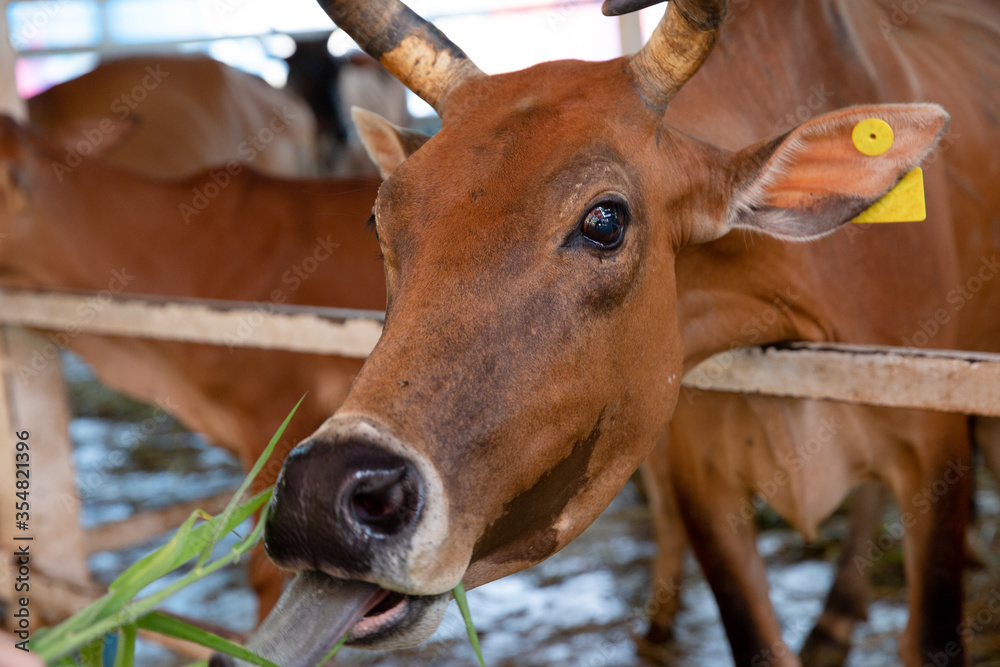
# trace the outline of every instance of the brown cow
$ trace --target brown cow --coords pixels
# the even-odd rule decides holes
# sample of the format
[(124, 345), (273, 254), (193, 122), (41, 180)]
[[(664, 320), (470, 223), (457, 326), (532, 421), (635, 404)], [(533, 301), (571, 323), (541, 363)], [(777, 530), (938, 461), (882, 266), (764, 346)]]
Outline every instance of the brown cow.
[[(132, 174), (86, 157), (69, 173), (59, 174), (50, 165), (66, 152), (64, 146), (4, 118), (0, 127), (0, 284), (7, 287), (66, 288), (251, 301), (263, 304), (286, 303), (378, 310), (384, 307), (384, 281), (377, 243), (363, 222), (370, 216), (378, 185), (378, 179), (292, 180), (269, 177), (245, 167), (220, 167), (182, 181), (163, 182)], [(69, 347), (89, 362), (102, 382), (116, 390), (172, 411), (185, 425), (238, 454), (245, 466), (253, 463), (297, 398), (307, 395), (276, 456), (276, 463), (263, 471), (258, 488), (274, 482), (282, 455), (320, 424), (342, 402), (362, 363), (358, 359), (83, 334), (74, 325), (46, 335), (57, 345)], [(252, 560), (252, 582), (261, 595), (261, 610), (270, 609), (281, 590), (281, 576), (260, 552)], [(186, 225), (184, 210), (200, 192), (218, 192)], [(81, 323), (94, 318), (103, 305), (99, 298), (79, 310)], [(16, 370), (19, 379), (30, 383), (35, 371), (27, 366)]]
[[(717, 92), (741, 119), (786, 99), (805, 77), (851, 83), (834, 102), (928, 99), (955, 103), (956, 118), (978, 140), (954, 145), (928, 168), (931, 219), (925, 224), (872, 229), (858, 242), (839, 228), (882, 197), (929, 152), (948, 122), (935, 104), (863, 106), (818, 116), (772, 139), (725, 148), (695, 139), (669, 125), (662, 114), (715, 44), (726, 3), (673, 1), (649, 43), (634, 57), (601, 63), (553, 62), (508, 74), (487, 77), (441, 34), (396, 1), (365, 3), (325, 3), (336, 23), (441, 113), (444, 129), (413, 154), (387, 122), (363, 131), (386, 176), (375, 209), (385, 259), (388, 297), (385, 332), (338, 413), (286, 460), (264, 537), (271, 557), (283, 566), (305, 574), (251, 645), (287, 664), (304, 664), (327, 647), (283, 646), (282, 626), (331, 644), (344, 627), (351, 645), (384, 648), (420, 642), (435, 628), (453, 585), (475, 586), (529, 566), (557, 551), (587, 526), (666, 431), (685, 368), (742, 341), (741, 327), (790, 284), (802, 294), (777, 327), (755, 342), (794, 339), (895, 343), (935, 311), (949, 289), (978, 269), (993, 237), (988, 212), (997, 208), (990, 186), (997, 175), (988, 151), (991, 106), (973, 72), (993, 85), (996, 9), (987, 3), (958, 2), (906, 51), (877, 33), (878, 20), (891, 12), (876, 4), (799, 6), (792, 29), (770, 38), (767, 23), (747, 27), (767, 43), (736, 53)], [(960, 566), (968, 478), (953, 473), (969, 459), (964, 418), (936, 416), (890, 428), (896, 436), (858, 450), (868, 458), (833, 470), (829, 489), (843, 489), (857, 462), (888, 477), (905, 510), (917, 509), (910, 493), (944, 479), (955, 482), (913, 519), (905, 538), (911, 615), (900, 649), (905, 663), (916, 666), (928, 654), (962, 665)], [(988, 350), (997, 343), (993, 323), (965, 313), (941, 325), (936, 342)], [(879, 156), (861, 154), (851, 136), (858, 123), (873, 116), (888, 122), (896, 135), (890, 149)], [(760, 57), (772, 75), (792, 82), (774, 96), (738, 65)], [(942, 197), (946, 164), (964, 183), (952, 200)], [(723, 130), (736, 142), (755, 127), (750, 117)], [(681, 509), (708, 521), (719, 508), (702, 504)], [(338, 600), (338, 628), (316, 599)], [(990, 290), (982, 302), (995, 308), (1000, 292)], [(733, 576), (733, 600), (746, 596)]]
[[(791, 13), (787, 4), (760, 2), (739, 5), (701, 73), (686, 86), (666, 114), (667, 122), (700, 138), (732, 149), (791, 125), (788, 114), (817, 114), (850, 102), (930, 100), (945, 104), (954, 117), (952, 128), (930, 170), (952, 172), (950, 180), (936, 178), (929, 224), (938, 223), (939, 231), (956, 227), (944, 258), (961, 267), (921, 294), (912, 272), (856, 271), (872, 282), (859, 290), (884, 292), (888, 281), (900, 283), (899, 299), (908, 308), (875, 329), (851, 331), (851, 324), (871, 319), (872, 299), (845, 300), (857, 313), (848, 317), (824, 313), (821, 339), (986, 350), (996, 348), (985, 333), (997, 292), (988, 288), (971, 300), (964, 283), (989, 275), (996, 234), (980, 235), (999, 203), (985, 180), (968, 180), (983, 151), (975, 136), (988, 136), (998, 101), (995, 86), (975, 87), (961, 72), (997, 77), (993, 59), (1000, 55), (1000, 25), (995, 7), (982, 3), (928, 5), (902, 22), (891, 6), (859, 3), (830, 12), (819, 5), (802, 3)], [(661, 481), (675, 479), (679, 510), (718, 600), (738, 664), (798, 664), (783, 645), (770, 605), (746, 510), (750, 494), (758, 492), (807, 537), (858, 479), (880, 478), (892, 488), (906, 515), (948, 514), (947, 504), (961, 504), (969, 479), (956, 442), (969, 439), (964, 417), (720, 394), (701, 394), (679, 401), (662, 455), (650, 457)], [(804, 650), (803, 665), (844, 658), (855, 618), (864, 617), (863, 582), (867, 558), (852, 563), (849, 545), (831, 600)], [(793, 338), (798, 280), (774, 284), (770, 301), (733, 318), (743, 344)], [(704, 335), (702, 327), (728, 302), (726, 276), (689, 273), (691, 282), (679, 285), (681, 319), (690, 330), (685, 339)], [(903, 649), (909, 663), (960, 659), (957, 644), (946, 650), (958, 624), (919, 628), (912, 619)], [(677, 572), (677, 543), (666, 539), (678, 510), (668, 485), (659, 521), (660, 549), (656, 579), (670, 582)], [(951, 570), (933, 574), (926, 595), (946, 599), (944, 589), (960, 585), (961, 539), (935, 537), (952, 545)], [(850, 228), (841, 238), (843, 256), (868, 245), (875, 235), (908, 234), (899, 228)], [(692, 251), (691, 265), (734, 250), (740, 239), (727, 239)], [(839, 53), (826, 67), (788, 57), (824, 39), (810, 50)], [(941, 441), (952, 441), (954, 467), (938, 471), (928, 457), (942, 448)], [(939, 650), (917, 653), (914, 634), (943, 633)], [(653, 621), (650, 638), (664, 639), (672, 611), (667, 604)], [(925, 564), (910, 556), (906, 563), (908, 581), (928, 575)], [(778, 302), (777, 321), (762, 327), (760, 316)], [(757, 95), (751, 84), (768, 73), (767, 96)], [(999, 441), (981, 429), (980, 442), (991, 452)], [(970, 39), (970, 48), (957, 51), (943, 45)], [(935, 50), (948, 50), (931, 68), (926, 59)], [(866, 549), (865, 538), (855, 533), (853, 549)], [(866, 252), (859, 262), (876, 263), (879, 256)], [(855, 75), (872, 62), (871, 77)], [(758, 54), (747, 72), (746, 53)], [(766, 253), (768, 239), (753, 242)], [(899, 267), (907, 258), (888, 254)], [(748, 85), (721, 85), (739, 79)], [(927, 601), (929, 609), (945, 604)]]
[(63, 174), (70, 173), (81, 157), (99, 153), (112, 164), (144, 174), (166, 178), (185, 177), (231, 160), (253, 164), (255, 169), (269, 174), (290, 176), (315, 174), (318, 170), (316, 121), (310, 109), (298, 96), (272, 87), (261, 79), (204, 56), (141, 55), (102, 63), (93, 71), (56, 86), (27, 101), (30, 121), (65, 139), (68, 145), (52, 166)]

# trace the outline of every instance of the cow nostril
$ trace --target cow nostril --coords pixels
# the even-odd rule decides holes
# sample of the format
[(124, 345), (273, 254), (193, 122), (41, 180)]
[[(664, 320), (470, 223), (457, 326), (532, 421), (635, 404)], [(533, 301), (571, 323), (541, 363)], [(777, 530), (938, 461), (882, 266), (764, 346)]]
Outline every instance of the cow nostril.
[(391, 470), (368, 470), (355, 473), (353, 481), (345, 492), (345, 499), (349, 515), (355, 524), (367, 532), (379, 536), (387, 536), (398, 533), (413, 522), (419, 509), (420, 495), (416, 476), (411, 473), (405, 465)]
[(400, 508), (404, 501), (404, 494), (403, 487), (400, 481), (406, 471), (402, 471), (374, 487), (366, 489), (360, 486), (355, 489), (351, 499), (356, 516), (365, 521), (372, 520), (377, 521), (395, 513)]

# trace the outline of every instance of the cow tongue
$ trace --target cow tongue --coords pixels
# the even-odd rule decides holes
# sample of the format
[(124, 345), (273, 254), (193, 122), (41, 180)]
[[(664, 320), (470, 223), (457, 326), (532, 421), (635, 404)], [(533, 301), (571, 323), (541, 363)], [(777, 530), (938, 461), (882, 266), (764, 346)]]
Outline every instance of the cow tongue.
[[(369, 583), (338, 580), (322, 573), (309, 571), (299, 574), (286, 589), (275, 606), (246, 647), (251, 651), (282, 667), (314, 667), (353, 625), (388, 594), (386, 590)], [(215, 653), (209, 663), (209, 667), (251, 667), (249, 663)]]

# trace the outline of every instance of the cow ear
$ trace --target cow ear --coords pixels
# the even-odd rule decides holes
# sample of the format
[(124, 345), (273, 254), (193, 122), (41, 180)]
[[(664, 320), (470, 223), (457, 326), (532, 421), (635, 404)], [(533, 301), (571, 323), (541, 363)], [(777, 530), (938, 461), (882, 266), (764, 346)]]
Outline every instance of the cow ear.
[(28, 209), (30, 199), (26, 188), (23, 183), (24, 175), (19, 164), (7, 161), (0, 161), (0, 199), (10, 215), (19, 215)]
[(388, 178), (406, 158), (417, 150), (431, 137), (396, 125), (375, 113), (353, 106), (350, 113), (368, 154), (384, 179)]
[(733, 155), (730, 167), (731, 194), (727, 218), (721, 231), (725, 233), (734, 228), (753, 229), (774, 237), (791, 240), (808, 240), (828, 234), (856, 217), (884, 196), (932, 150), (949, 122), (949, 116), (940, 106), (931, 104), (909, 104), (854, 107), (818, 117), (803, 124), (784, 136), (751, 147)]
[(6, 114), (0, 114), (0, 206), (12, 215), (18, 215), (28, 208), (30, 200), (27, 184), (26, 158), (22, 135), (23, 131), (18, 121)]

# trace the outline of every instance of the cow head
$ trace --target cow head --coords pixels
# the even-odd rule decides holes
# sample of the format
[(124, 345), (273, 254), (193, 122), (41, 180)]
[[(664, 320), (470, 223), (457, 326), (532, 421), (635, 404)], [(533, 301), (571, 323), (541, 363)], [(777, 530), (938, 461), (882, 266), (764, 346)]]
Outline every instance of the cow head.
[[(487, 77), (439, 32), (394, 0), (354, 3), (331, 0), (324, 5), (337, 24), (440, 112), (444, 128), (426, 143), (368, 113), (355, 116), (371, 153), (385, 177), (375, 208), (375, 223), (385, 259), (388, 300), (384, 332), (341, 409), (285, 461), (264, 539), (275, 562), (293, 571), (322, 571), (337, 579), (370, 582), (392, 594), (366, 598), (369, 614), (351, 628), (350, 645), (387, 649), (420, 642), (436, 628), (451, 588), (463, 581), (470, 588), (528, 567), (550, 556), (576, 537), (610, 502), (665, 429), (677, 398), (685, 359), (677, 319), (674, 259), (681, 249), (743, 227), (795, 242), (831, 232), (880, 198), (928, 151), (947, 120), (942, 109), (929, 105), (857, 108), (818, 118), (781, 137), (732, 153), (685, 136), (662, 122), (663, 109), (709, 53), (724, 15), (725, 1), (672, 1), (652, 40), (636, 56), (605, 62), (555, 61), (512, 73)], [(861, 154), (851, 141), (852, 127), (875, 113), (897, 131), (892, 150), (877, 158)]]

